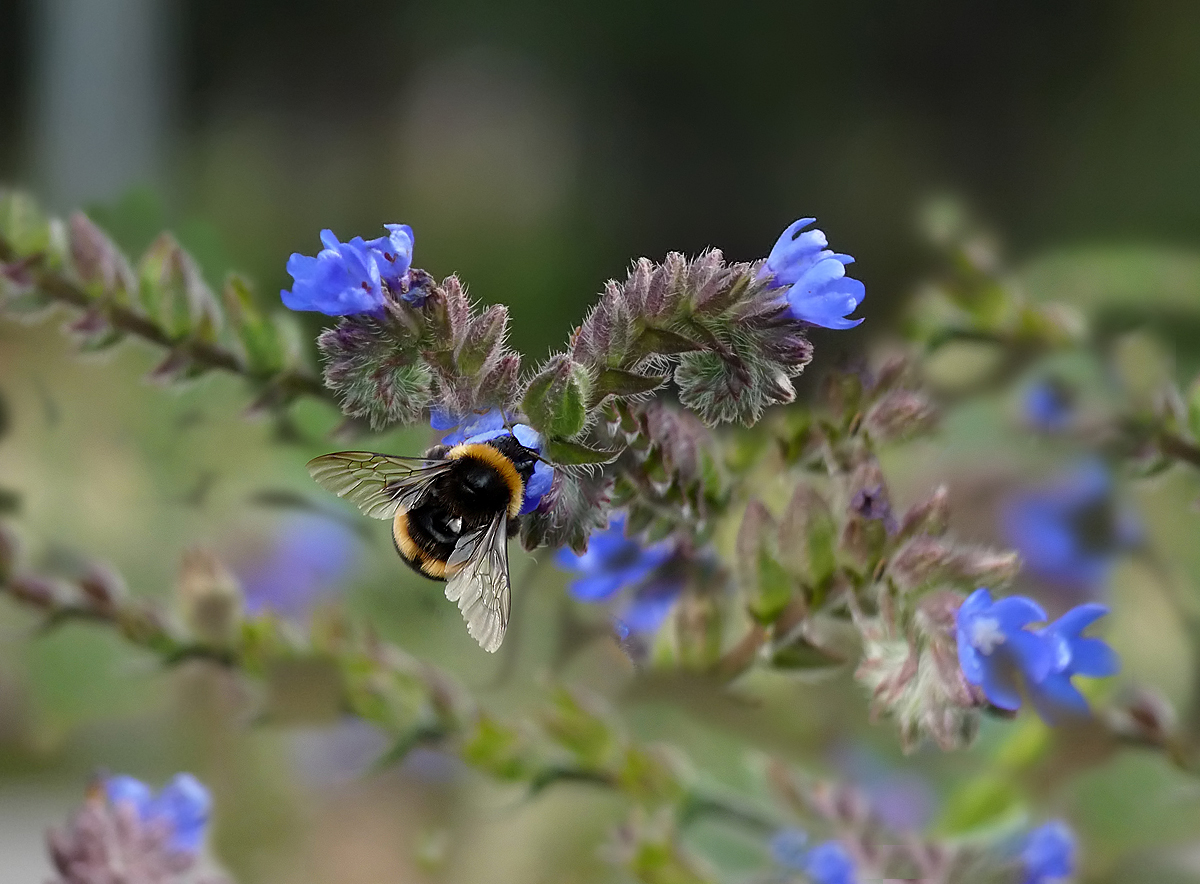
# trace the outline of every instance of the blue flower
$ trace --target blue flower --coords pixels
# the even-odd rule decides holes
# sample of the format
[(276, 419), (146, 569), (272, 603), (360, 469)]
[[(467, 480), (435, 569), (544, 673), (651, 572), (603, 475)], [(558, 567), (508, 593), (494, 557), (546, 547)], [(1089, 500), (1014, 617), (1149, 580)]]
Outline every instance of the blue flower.
[(1104, 589), (1117, 554), (1139, 542), (1140, 531), (1134, 513), (1119, 507), (1114, 498), (1112, 479), (1104, 465), (1098, 461), (1086, 461), (1049, 486), (1015, 496), (1004, 508), (1003, 525), (1006, 538), (1019, 552), (1026, 569), (1035, 576), (1056, 587), (1088, 597)]
[(981, 588), (972, 593), (963, 603), (956, 616), (956, 633), (960, 666), (968, 682), (982, 688), (989, 701), (996, 707), (1012, 711), (1020, 708), (1021, 700), (1017, 678), (1018, 674), (1023, 675), (1027, 683), (1041, 681), (1049, 672), (1052, 664), (1050, 646), (1042, 637), (1026, 629), (1029, 624), (1047, 620), (1045, 612), (1032, 600), (1017, 596), (994, 602), (988, 590)]
[[(345, 243), (340, 242), (330, 229), (323, 230), (319, 236), (325, 248), (314, 257), (292, 253), (285, 267), (294, 280), (293, 289), (281, 291), (282, 301), (291, 310), (316, 311), (332, 316), (378, 312), (384, 304), (384, 286), (400, 290), (402, 281), (410, 268), (414, 239), (412, 230), (408, 225), (390, 224), (385, 226), (389, 235), (366, 242), (358, 236)], [(414, 302), (419, 295), (405, 293), (400, 296)]]
[(803, 870), (814, 884), (855, 884), (856, 880), (854, 862), (846, 850), (838, 841), (828, 841), (816, 846), (808, 853)]
[[(493, 409), (485, 413), (474, 413), (463, 419), (457, 419), (447, 413), (435, 410), (431, 415), (430, 422), (433, 429), (442, 431), (451, 430), (441, 440), (443, 445), (452, 446), (465, 443), (480, 443), (506, 435), (512, 435), (523, 446), (540, 454), (543, 442), (540, 434), (525, 424), (511, 424), (511, 430), (507, 427), (504, 413), (499, 409)], [(551, 488), (553, 481), (553, 467), (539, 459), (534, 465), (531, 476), (525, 488), (523, 505), (519, 514), (529, 514), (538, 507), (542, 498)]]
[(109, 777), (104, 781), (105, 793), (110, 805), (131, 807), (141, 822), (164, 826), (169, 836), (168, 843), (172, 849), (182, 853), (195, 854), (200, 850), (210, 816), (211, 798), (207, 789), (190, 773), (177, 774), (156, 796), (147, 785), (132, 777), (124, 775)]
[(385, 224), (384, 226), (389, 232), (388, 236), (368, 241), (365, 245), (375, 259), (379, 270), (382, 282), (394, 289), (398, 288), (403, 278), (410, 268), (415, 240), (412, 228), (405, 224)]
[(1069, 424), (1073, 415), (1074, 398), (1071, 389), (1062, 382), (1052, 378), (1044, 378), (1027, 387), (1023, 397), (1022, 408), (1025, 419), (1032, 427), (1047, 433), (1061, 431)]
[(1109, 611), (1105, 606), (1097, 604), (1083, 604), (1069, 611), (1037, 633), (1051, 648), (1051, 665), (1047, 675), (1029, 685), (1031, 697), (1042, 719), (1051, 723), (1066, 715), (1086, 716), (1089, 711), (1086, 699), (1071, 682), (1072, 676), (1103, 677), (1114, 675), (1120, 668), (1118, 656), (1102, 639), (1082, 636), (1082, 631)]
[(1051, 821), (1033, 830), (1026, 839), (1020, 856), (1026, 873), (1022, 884), (1046, 884), (1064, 879), (1073, 873), (1074, 867), (1075, 839), (1069, 828), (1062, 821)]
[(802, 218), (788, 227), (780, 237), (759, 272), (759, 278), (770, 276), (769, 288), (787, 288), (785, 294), (792, 316), (799, 320), (831, 329), (849, 329), (861, 323), (862, 319), (853, 320), (845, 318), (865, 299), (865, 287), (862, 282), (846, 276), (845, 266), (853, 262), (852, 256), (835, 253), (825, 248), (828, 244), (824, 233), (816, 229), (801, 233), (805, 227), (815, 222), (814, 218)]
[(244, 592), (247, 610), (253, 613), (269, 610), (283, 615), (302, 616), (315, 604), (338, 589), (339, 585), (351, 572), (361, 550), (361, 544), (356, 534), (341, 521), (315, 514), (302, 514), (288, 518), (264, 553), (237, 569)]
[(632, 592), (619, 607), (616, 617), (618, 633), (625, 639), (630, 633), (647, 634), (656, 632), (670, 611), (682, 587), (681, 578), (666, 566), (673, 557), (673, 545), (664, 542), (645, 546), (625, 536), (625, 519), (619, 516), (612, 519), (608, 528), (590, 536), (587, 552), (579, 555), (566, 548), (559, 551), (555, 560), (560, 566), (581, 575), (570, 586), (571, 593), (581, 601), (595, 603), (611, 601), (622, 589), (632, 588)]

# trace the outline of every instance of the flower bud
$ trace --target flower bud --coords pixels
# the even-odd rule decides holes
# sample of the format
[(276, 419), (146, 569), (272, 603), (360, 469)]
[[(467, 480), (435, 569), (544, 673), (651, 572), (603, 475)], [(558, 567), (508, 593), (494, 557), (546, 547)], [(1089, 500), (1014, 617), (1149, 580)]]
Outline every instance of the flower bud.
[(236, 578), (214, 553), (204, 548), (193, 548), (184, 553), (181, 563), (177, 587), (178, 597), (185, 623), (197, 641), (214, 646), (227, 646), (235, 640), (242, 616), (243, 602), (241, 590)]
[(888, 573), (902, 590), (911, 591), (921, 586), (942, 582), (962, 584), (966, 589), (985, 585), (992, 586), (1009, 582), (1015, 577), (1021, 565), (1017, 553), (1011, 551), (999, 552), (977, 547), (957, 546), (943, 538), (924, 535), (910, 540), (888, 563)]
[(591, 382), (585, 369), (564, 353), (550, 358), (529, 383), (522, 401), (522, 411), (529, 417), (530, 426), (549, 438), (567, 439), (580, 433), (586, 424), (588, 416), (586, 406)]
[(864, 426), (875, 440), (888, 441), (902, 439), (929, 429), (937, 420), (937, 410), (927, 398), (918, 393), (903, 389), (896, 389), (887, 393), (871, 407), (864, 420)]

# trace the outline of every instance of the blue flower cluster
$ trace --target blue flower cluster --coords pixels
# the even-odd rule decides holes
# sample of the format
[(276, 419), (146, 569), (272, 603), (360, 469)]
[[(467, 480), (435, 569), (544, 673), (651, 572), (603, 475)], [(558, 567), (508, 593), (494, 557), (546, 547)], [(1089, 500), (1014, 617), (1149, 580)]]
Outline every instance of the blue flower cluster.
[(1072, 874), (1074, 869), (1075, 839), (1069, 828), (1062, 821), (1051, 821), (1035, 829), (1026, 838), (1020, 855), (1025, 875), (1022, 884), (1049, 884), (1063, 880)]
[(658, 631), (682, 589), (682, 579), (667, 566), (673, 556), (673, 546), (666, 542), (645, 546), (625, 536), (625, 518), (617, 515), (605, 531), (595, 533), (590, 537), (587, 551), (581, 556), (564, 547), (555, 557), (559, 566), (581, 575), (571, 583), (570, 591), (578, 600), (590, 603), (601, 603), (613, 601), (624, 588), (632, 589), (616, 608), (615, 619), (617, 631), (622, 640), (632, 634), (648, 635)]
[[(508, 424), (502, 410), (493, 409), (485, 413), (470, 415), (462, 420), (436, 410), (431, 416), (431, 427), (440, 431), (451, 431), (442, 437), (442, 444), (452, 446), (464, 443), (481, 443), (505, 435), (513, 435), (521, 445), (540, 454), (542, 449), (542, 438), (534, 429), (524, 424)], [(520, 513), (527, 514), (536, 509), (553, 484), (553, 469), (548, 463), (538, 460), (534, 466), (531, 477), (525, 488), (524, 501)]]
[(787, 288), (785, 295), (792, 316), (798, 320), (831, 329), (850, 329), (864, 320), (846, 318), (865, 298), (865, 287), (862, 282), (846, 276), (845, 266), (855, 261), (851, 256), (830, 251), (825, 234), (818, 229), (801, 232), (815, 222), (815, 218), (802, 218), (790, 225), (779, 238), (759, 272), (759, 278), (770, 277), (769, 288)]
[(195, 855), (202, 846), (211, 810), (211, 796), (207, 789), (191, 774), (182, 773), (177, 775), (156, 795), (148, 785), (130, 776), (120, 775), (106, 778), (104, 782), (105, 795), (112, 806), (130, 806), (141, 823), (163, 826), (168, 835), (168, 847), (180, 853)]
[(1034, 576), (1057, 588), (1088, 598), (1094, 597), (1106, 587), (1113, 564), (1121, 551), (1132, 547), (1139, 541), (1141, 532), (1135, 514), (1116, 503), (1111, 474), (1101, 462), (1089, 459), (1047, 486), (1020, 494), (1008, 501), (1003, 513), (1003, 527), (1007, 541), (1020, 553), (1025, 569)]
[(798, 829), (785, 829), (775, 833), (768, 846), (775, 862), (784, 868), (804, 873), (814, 884), (855, 884), (856, 878), (854, 862), (845, 847), (837, 841), (828, 841), (807, 849), (807, 835)]
[(998, 708), (1014, 711), (1021, 707), (1020, 679), (1024, 684), (1040, 716), (1050, 724), (1067, 715), (1088, 715), (1087, 701), (1070, 680), (1073, 676), (1104, 677), (1117, 673), (1120, 663), (1114, 651), (1101, 639), (1082, 636), (1083, 630), (1108, 612), (1108, 608), (1094, 603), (1077, 606), (1049, 625), (1036, 630), (1028, 627), (1048, 619), (1043, 609), (1033, 600), (1017, 596), (994, 601), (989, 591), (982, 588), (971, 594), (961, 606), (955, 619), (960, 667), (968, 682), (982, 688), (989, 701)]
[(289, 309), (301, 311), (316, 311), (332, 316), (339, 316), (380, 311), (384, 302), (384, 287), (411, 303), (418, 295), (404, 291), (403, 282), (411, 266), (414, 237), (411, 227), (404, 224), (386, 224), (388, 235), (368, 241), (356, 236), (347, 243), (340, 242), (331, 230), (325, 229), (319, 234), (324, 247), (315, 258), (293, 252), (285, 267), (294, 280), (293, 289), (281, 291), (282, 300)]

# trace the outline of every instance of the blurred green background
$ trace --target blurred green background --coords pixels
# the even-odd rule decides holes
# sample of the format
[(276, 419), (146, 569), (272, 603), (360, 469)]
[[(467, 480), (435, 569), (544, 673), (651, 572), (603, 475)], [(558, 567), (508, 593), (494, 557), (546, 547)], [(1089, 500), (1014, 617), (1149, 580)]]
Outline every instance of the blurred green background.
[[(263, 305), (276, 304), (289, 252), (316, 252), (320, 228), (373, 237), (385, 221), (416, 228), (416, 264), (439, 276), (459, 272), (475, 298), (511, 306), (514, 345), (531, 361), (560, 346), (606, 278), (621, 275), (631, 258), (716, 245), (738, 261), (761, 257), (793, 218), (815, 214), (836, 249), (853, 254), (869, 293), (864, 326), (850, 333), (816, 333), (817, 360), (806, 377), (894, 337), (906, 302), (937, 263), (916, 222), (929, 198), (951, 195), (998, 232), (1029, 292), (1093, 310), (1100, 329), (1157, 331), (1182, 378), (1200, 361), (1200, 4), (1172, 2), (807, 3), (532, 2), (156, 2), (152, 0), (0, 0), (0, 180), (29, 187), (59, 213), (79, 205), (135, 255), (165, 226), (174, 230), (214, 283), (234, 267), (255, 279)], [(378, 745), (372, 734), (330, 721), (253, 723), (260, 705), (249, 686), (199, 667), (165, 674), (110, 636), (79, 626), (31, 642), (32, 619), (5, 605), (0, 625), (0, 884), (44, 878), (40, 831), (63, 818), (96, 766), (160, 781), (176, 769), (194, 769), (218, 795), (215, 851), (243, 882), (619, 881), (596, 848), (622, 811), (608, 796), (566, 786), (528, 804), (428, 753), (380, 776), (360, 776)], [(15, 491), (31, 560), (64, 566), (90, 555), (114, 564), (137, 592), (171, 594), (182, 551), (206, 543), (237, 567), (260, 559), (297, 513), (261, 504), (262, 491), (291, 490), (324, 504), (303, 471), (337, 417), (316, 404), (297, 407), (292, 428), (245, 420), (239, 383), (214, 377), (177, 394), (141, 382), (154, 357), (132, 345), (101, 361), (76, 359), (53, 322), (35, 326), (0, 322), (0, 386), (10, 430), (0, 441), (0, 486)], [(437, 588), (411, 577), (394, 558), (383, 526), (350, 522), (365, 533), (336, 599), (420, 656), (449, 668), (495, 707), (517, 715), (553, 673), (615, 697), (636, 733), (684, 745), (706, 779), (751, 789), (756, 776), (748, 747), (836, 773), (849, 748), (920, 772), (941, 796), (968, 780), (1015, 727), (995, 724), (971, 754), (900, 759), (892, 728), (867, 726), (863, 694), (845, 678), (815, 685), (770, 678), (753, 690), (767, 705), (714, 704), (712, 696), (627, 687), (632, 674), (603, 631), (603, 616), (570, 603), (548, 557), (513, 556), (519, 623), (505, 657), (484, 660)], [(1065, 813), (1084, 837), (1090, 881), (1163, 882), (1200, 880), (1200, 787), (1153, 756), (1130, 753), (1033, 798), (1033, 818)], [(1179, 470), (1131, 490), (1154, 554), (1122, 564), (1115, 578), (1113, 642), (1126, 660), (1125, 679), (1153, 683), (1185, 707), (1195, 686), (1192, 659), (1166, 597), (1180, 585), (1194, 596), (1199, 578), (1196, 475)], [(995, 501), (1019, 480), (1050, 473), (1073, 454), (1033, 441), (1014, 424), (1014, 390), (951, 413), (938, 437), (899, 450), (887, 465), (903, 505), (950, 481), (962, 536), (995, 541)], [(1055, 367), (1103, 395), (1106, 364), (1078, 355)], [(563, 654), (564, 620), (600, 627), (580, 653)], [(416, 452), (429, 440), (417, 430), (372, 441), (380, 450)], [(298, 319), (305, 346), (321, 317)]]

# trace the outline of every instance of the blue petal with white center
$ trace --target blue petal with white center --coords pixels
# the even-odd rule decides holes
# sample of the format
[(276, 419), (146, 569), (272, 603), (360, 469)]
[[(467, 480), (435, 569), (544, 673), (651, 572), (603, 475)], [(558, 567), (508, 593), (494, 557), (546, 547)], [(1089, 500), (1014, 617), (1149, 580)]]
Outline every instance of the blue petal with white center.
[(1018, 596), (993, 601), (989, 590), (981, 588), (972, 593), (961, 606), (956, 616), (956, 633), (960, 666), (967, 681), (982, 688), (989, 701), (998, 708), (1014, 711), (1021, 706), (1019, 677), (1023, 677), (1027, 683), (1036, 682), (1046, 677), (1051, 667), (1051, 653), (1048, 643), (1025, 627), (1047, 620), (1044, 610), (1030, 599)]
[(759, 278), (770, 277), (769, 288), (786, 288), (785, 296), (791, 315), (798, 320), (830, 329), (850, 329), (864, 320), (847, 318), (865, 299), (865, 287), (862, 282), (846, 276), (845, 266), (854, 262), (853, 257), (826, 249), (828, 243), (824, 233), (819, 229), (803, 230), (815, 222), (815, 218), (802, 218), (790, 225), (779, 238), (759, 272)]

